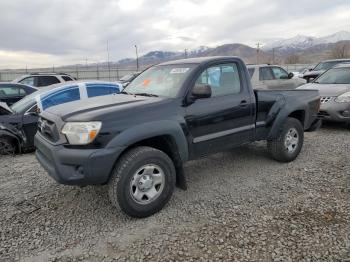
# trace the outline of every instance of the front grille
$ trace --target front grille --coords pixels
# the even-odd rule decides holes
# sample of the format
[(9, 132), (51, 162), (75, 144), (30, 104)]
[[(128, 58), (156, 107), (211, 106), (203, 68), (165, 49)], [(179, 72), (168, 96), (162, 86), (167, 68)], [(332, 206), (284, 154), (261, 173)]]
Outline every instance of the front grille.
[(328, 102), (332, 100), (333, 97), (321, 97), (321, 103), (323, 104)]
[(38, 121), (38, 132), (39, 132), (47, 139), (52, 142), (57, 142), (59, 139), (59, 133), (55, 123), (47, 119), (40, 117)]

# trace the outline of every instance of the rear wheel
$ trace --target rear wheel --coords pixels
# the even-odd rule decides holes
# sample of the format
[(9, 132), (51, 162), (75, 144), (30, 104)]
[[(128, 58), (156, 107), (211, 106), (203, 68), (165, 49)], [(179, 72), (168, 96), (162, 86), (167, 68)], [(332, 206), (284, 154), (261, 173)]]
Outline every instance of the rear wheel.
[(14, 154), (16, 150), (16, 146), (13, 140), (14, 139), (12, 139), (8, 137), (0, 137), (0, 155), (12, 155)]
[(292, 118), (287, 118), (278, 135), (274, 140), (271, 140), (267, 142), (269, 152), (275, 160), (282, 162), (290, 162), (294, 160), (299, 154), (302, 148), (303, 143), (304, 139), (304, 133), (302, 125), (298, 119)]
[(147, 217), (159, 211), (164, 207), (171, 197), (174, 190), (176, 178), (174, 165), (171, 159), (162, 151), (149, 147), (137, 147), (125, 153), (118, 162), (113, 172), (112, 177), (109, 182), (109, 196), (111, 201), (115, 206), (119, 206), (127, 215), (134, 217)]

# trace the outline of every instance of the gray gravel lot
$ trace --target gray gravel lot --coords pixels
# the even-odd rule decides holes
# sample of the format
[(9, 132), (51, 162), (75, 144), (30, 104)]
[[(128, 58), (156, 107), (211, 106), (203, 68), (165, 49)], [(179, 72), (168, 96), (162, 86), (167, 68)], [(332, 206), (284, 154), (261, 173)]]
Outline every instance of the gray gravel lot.
[(145, 219), (130, 219), (109, 204), (105, 186), (80, 188), (59, 185), (46, 175), (32, 154), (10, 157), (0, 157), (0, 261), (152, 261), (214, 261), (227, 260), (296, 261), (335, 260), (350, 261), (350, 131), (339, 125), (328, 125), (317, 132), (306, 134), (304, 147), (298, 159), (290, 164), (277, 163), (269, 158), (264, 143), (258, 143), (228, 152), (217, 154), (186, 164), (189, 190), (185, 191), (177, 189), (171, 201), (160, 213)]

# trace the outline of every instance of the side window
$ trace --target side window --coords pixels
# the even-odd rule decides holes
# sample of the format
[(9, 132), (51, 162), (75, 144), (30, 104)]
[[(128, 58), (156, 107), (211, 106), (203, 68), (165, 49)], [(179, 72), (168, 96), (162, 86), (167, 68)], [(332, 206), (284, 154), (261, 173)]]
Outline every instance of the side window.
[(35, 77), (27, 77), (25, 78), (20, 81), (19, 82), (19, 83), (27, 85), (34, 86), (35, 84)]
[(38, 80), (38, 87), (47, 86), (58, 83), (60, 83), (59, 79), (57, 77), (53, 76), (40, 76)]
[(0, 96), (3, 97), (15, 97), (19, 96), (19, 89), (18, 87), (4, 86), (5, 87), (0, 87)]
[(42, 103), (43, 110), (44, 110), (50, 107), (61, 104), (78, 100), (80, 100), (80, 94), (78, 86), (73, 88), (68, 89), (60, 91), (43, 98), (41, 103)]
[(267, 80), (274, 80), (274, 77), (270, 68), (271, 67), (262, 67), (260, 68), (259, 69), (259, 79), (260, 81)]
[(107, 95), (120, 92), (118, 87), (117, 86), (107, 85), (101, 85), (95, 84), (97, 85), (91, 85), (87, 84), (86, 86), (88, 97), (93, 97)]
[(19, 95), (24, 96), (27, 94), (25, 90), (23, 88), (19, 88)]
[(233, 64), (224, 64), (210, 67), (204, 71), (199, 77), (196, 82), (196, 84), (209, 84), (212, 89), (212, 97), (216, 97), (221, 96), (240, 93), (241, 89), (240, 79), (237, 66), (234, 62)]
[(248, 72), (250, 76), (251, 79), (255, 71), (255, 68), (248, 68)]
[(288, 79), (288, 73), (283, 69), (279, 67), (272, 67), (272, 71), (276, 79)]
[(68, 76), (62, 76), (62, 78), (66, 81), (73, 81), (73, 79), (72, 79)]

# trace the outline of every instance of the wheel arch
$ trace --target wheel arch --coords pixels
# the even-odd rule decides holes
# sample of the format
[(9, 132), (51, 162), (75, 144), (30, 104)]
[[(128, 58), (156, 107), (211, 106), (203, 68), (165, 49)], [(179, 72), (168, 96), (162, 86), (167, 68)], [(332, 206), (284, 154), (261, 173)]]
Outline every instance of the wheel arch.
[(107, 146), (110, 147), (118, 146), (124, 148), (114, 163), (117, 164), (122, 155), (126, 153), (130, 149), (141, 146), (146, 146), (155, 148), (167, 154), (173, 161), (176, 171), (176, 178), (177, 186), (183, 189), (186, 189), (186, 181), (183, 169), (183, 162), (187, 161), (189, 156), (187, 140), (182, 129), (179, 124), (171, 121), (157, 121), (136, 126), (130, 129), (128, 129), (116, 136)]

